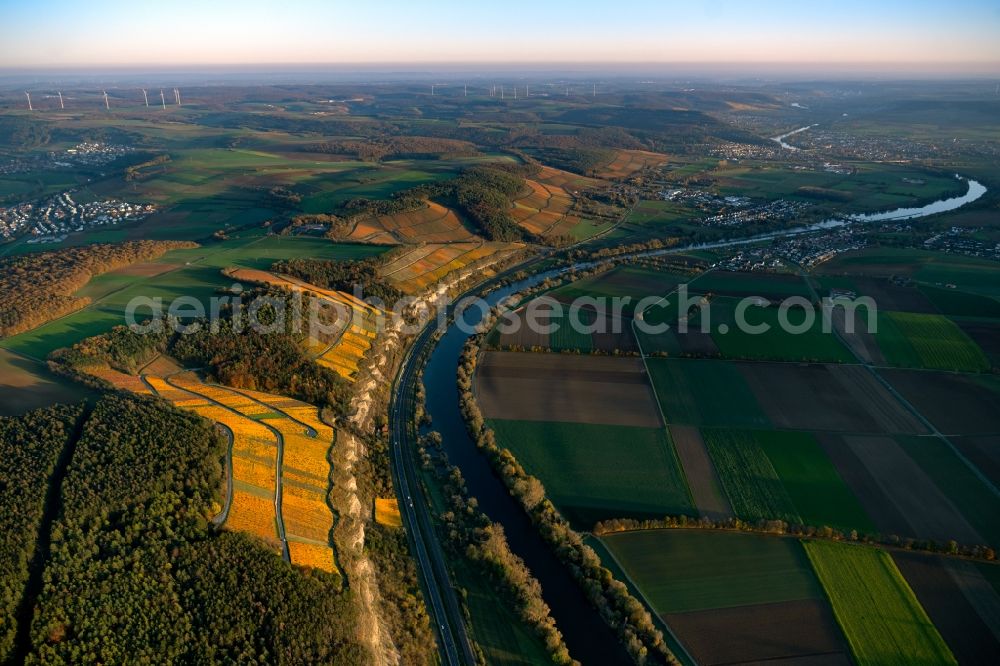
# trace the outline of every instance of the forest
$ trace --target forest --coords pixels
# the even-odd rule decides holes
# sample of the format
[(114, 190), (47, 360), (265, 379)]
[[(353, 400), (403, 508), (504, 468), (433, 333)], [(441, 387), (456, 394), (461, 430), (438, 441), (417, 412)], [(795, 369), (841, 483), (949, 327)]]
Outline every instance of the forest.
[[(205, 662), (256, 660), (277, 663), (332, 662), (363, 663), (362, 654), (353, 637), (348, 599), (335, 580), (315, 571), (305, 575), (280, 560), (268, 548), (241, 534), (214, 534), (207, 521), (218, 509), (224, 442), (208, 422), (152, 398), (108, 394), (98, 402), (84, 426), (62, 482), (59, 516), (52, 526), (52, 554), (46, 566), (31, 633), (32, 651), (28, 663), (71, 662)], [(342, 623), (328, 622), (330, 616), (342, 617)]]
[(174, 249), (199, 247), (195, 243), (186, 241), (129, 241), (117, 244), (98, 244), (16, 256), (0, 260), (0, 337), (7, 337), (30, 329), (90, 304), (90, 298), (72, 296), (75, 292), (88, 283), (92, 277), (134, 264), (153, 260)]

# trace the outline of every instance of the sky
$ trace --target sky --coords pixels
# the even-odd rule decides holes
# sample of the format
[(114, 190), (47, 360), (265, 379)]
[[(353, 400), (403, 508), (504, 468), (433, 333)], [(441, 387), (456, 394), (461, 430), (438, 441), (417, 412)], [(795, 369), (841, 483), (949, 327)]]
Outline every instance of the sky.
[(0, 0), (0, 69), (69, 69), (102, 66), (168, 66), (281, 64), (603, 63), (789, 63), (797, 65), (836, 64), (850, 68), (925, 68), (1000, 74), (1000, 0), (882, 0), (796, 1), (550, 0), (409, 0), (238, 0)]

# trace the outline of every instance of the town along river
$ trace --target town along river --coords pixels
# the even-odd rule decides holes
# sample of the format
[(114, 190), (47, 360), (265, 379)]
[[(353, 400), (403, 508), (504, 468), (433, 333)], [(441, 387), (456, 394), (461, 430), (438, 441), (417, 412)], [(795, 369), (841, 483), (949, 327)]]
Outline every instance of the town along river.
[[(464, 345), (474, 327), (483, 317), (482, 308), (470, 307), (461, 316), (465, 323), (461, 327), (453, 323), (437, 343), (425, 366), (423, 378), (426, 394), (426, 411), (431, 417), (434, 429), (441, 434), (449, 462), (460, 469), (471, 495), (477, 499), (480, 509), (494, 522), (503, 526), (511, 550), (522, 558), (542, 587), (543, 597), (563, 635), (571, 656), (584, 664), (629, 664), (633, 663), (616, 635), (591, 605), (569, 570), (560, 563), (519, 504), (512, 498), (503, 482), (495, 475), (487, 457), (480, 453), (468, 433), (459, 408), (459, 396), (456, 381), (459, 359)], [(484, 300), (491, 308), (507, 295), (538, 283), (552, 273), (534, 276), (489, 294)]]

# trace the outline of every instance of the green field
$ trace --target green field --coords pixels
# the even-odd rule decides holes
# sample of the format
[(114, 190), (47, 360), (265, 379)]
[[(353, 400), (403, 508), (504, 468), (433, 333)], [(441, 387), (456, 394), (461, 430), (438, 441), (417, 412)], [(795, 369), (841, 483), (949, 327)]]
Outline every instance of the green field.
[(947, 443), (936, 437), (898, 437), (897, 440), (911, 458), (927, 473), (946, 496), (950, 499), (978, 533), (986, 539), (991, 546), (1000, 546), (1000, 496), (995, 492), (957, 456), (955, 452)]
[(767, 428), (770, 424), (736, 366), (731, 362), (691, 359), (649, 358), (647, 363), (656, 395), (669, 423), (709, 426), (756, 428)]
[(454, 563), (456, 579), (466, 592), (464, 600), (469, 612), (474, 641), (483, 650), (487, 663), (507, 666), (526, 666), (531, 664), (548, 663), (549, 659), (543, 643), (498, 597), (490, 582), (477, 573), (463, 560)]
[(571, 423), (500, 420), (489, 420), (500, 445), (509, 449), (529, 473), (539, 478), (546, 489), (547, 495), (568, 518), (583, 529), (590, 529), (597, 520), (618, 517), (661, 517), (666, 514), (695, 513), (678, 459), (665, 429)]
[[(357, 258), (384, 251), (385, 248), (369, 247), (353, 244), (337, 244), (321, 239), (281, 237), (254, 237), (218, 243), (192, 249), (171, 251), (160, 258), (159, 263), (175, 265), (171, 271), (148, 277), (128, 275), (126, 271), (103, 274), (87, 285), (80, 293), (96, 299), (85, 308), (32, 330), (0, 341), (0, 348), (5, 348), (32, 358), (42, 360), (53, 351), (106, 331), (116, 325), (124, 324), (126, 307), (133, 298), (161, 298), (165, 310), (176, 297), (190, 296), (205, 304), (220, 289), (228, 287), (234, 282), (221, 274), (221, 268), (238, 265), (254, 268), (266, 268), (279, 259), (312, 256), (333, 259)], [(149, 308), (137, 310), (137, 319), (149, 314)]]
[(590, 309), (578, 308), (571, 313), (567, 308), (566, 314), (559, 322), (558, 328), (549, 334), (549, 345), (553, 351), (576, 350), (583, 352), (592, 351), (593, 345), (591, 334), (579, 331), (573, 326), (571, 317), (576, 318), (585, 325), (593, 324), (596, 320), (596, 314)]
[(954, 285), (961, 290), (1000, 298), (1000, 263), (984, 259), (954, 254), (917, 249), (891, 248), (872, 248), (840, 255), (822, 265), (818, 271), (826, 276), (845, 273), (878, 276), (906, 276), (920, 283), (936, 286)]
[[(712, 338), (723, 357), (738, 359), (816, 362), (853, 362), (854, 357), (832, 332), (822, 332), (822, 313), (812, 309), (813, 320), (810, 326), (800, 333), (797, 327), (804, 327), (808, 313), (803, 307), (788, 308), (786, 321), (789, 326), (782, 326), (778, 307), (750, 307), (744, 312), (743, 321), (747, 326), (737, 325), (736, 309), (737, 299), (717, 298), (710, 303)], [(764, 326), (768, 327), (760, 333), (753, 332)]]
[[(754, 521), (762, 519), (769, 520), (778, 519), (794, 524), (803, 522), (790, 496), (778, 474), (759, 442), (777, 433), (758, 433), (754, 431), (743, 431), (706, 428), (702, 430), (702, 435), (722, 484), (736, 515), (741, 518)], [(781, 439), (790, 439), (786, 436), (798, 433), (780, 433)]]
[(753, 272), (749, 273), (712, 270), (704, 273), (691, 282), (690, 291), (699, 293), (732, 294), (743, 296), (758, 296), (772, 298), (794, 296), (811, 297), (811, 292), (802, 278), (789, 279), (784, 276)]
[(952, 321), (941, 315), (934, 315), (898, 312), (879, 312), (876, 340), (887, 362), (892, 366), (971, 372), (984, 372), (990, 369), (990, 362), (981, 349)]
[[(769, 199), (782, 198), (810, 202), (833, 202), (844, 212), (872, 212), (927, 203), (940, 198), (964, 194), (966, 185), (950, 176), (934, 174), (908, 167), (876, 163), (851, 165), (858, 170), (852, 174), (841, 174), (824, 171), (791, 169), (766, 163), (755, 165), (742, 163), (738, 166), (716, 169), (712, 175), (717, 180), (719, 193)], [(816, 188), (819, 197), (802, 188)]]
[(678, 284), (689, 281), (690, 276), (641, 266), (620, 266), (604, 273), (582, 279), (554, 290), (551, 295), (563, 301), (568, 301), (581, 297), (596, 297), (601, 298), (628, 297), (632, 299), (622, 310), (625, 314), (631, 314), (638, 300), (650, 296), (665, 296), (674, 290)]
[(920, 286), (920, 290), (942, 314), (953, 316), (983, 317), (1000, 318), (1000, 301), (993, 297), (952, 289), (928, 286)]
[(857, 663), (861, 666), (874, 665), (957, 664), (953, 656), (893, 561), (886, 552), (867, 547), (830, 542), (811, 541), (805, 543), (805, 549), (832, 605), (835, 616), (847, 639)]
[(799, 542), (793, 539), (738, 533), (676, 529), (620, 532), (602, 537), (602, 541), (656, 612), (662, 614), (807, 599), (819, 599), (822, 593)]

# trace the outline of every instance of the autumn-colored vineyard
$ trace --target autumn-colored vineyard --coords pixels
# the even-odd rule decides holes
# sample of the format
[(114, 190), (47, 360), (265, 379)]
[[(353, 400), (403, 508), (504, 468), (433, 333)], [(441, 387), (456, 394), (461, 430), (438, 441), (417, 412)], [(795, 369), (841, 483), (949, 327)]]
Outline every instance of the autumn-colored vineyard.
[(474, 236), (463, 224), (453, 211), (432, 201), (428, 201), (419, 209), (394, 214), (363, 219), (358, 222), (348, 237), (353, 240), (376, 243), (438, 243), (474, 240)]
[(611, 162), (595, 170), (598, 177), (609, 179), (619, 179), (626, 178), (644, 169), (663, 165), (668, 162), (669, 158), (662, 154), (638, 150), (618, 150)]
[(416, 294), (435, 284), (454, 272), (478, 264), (488, 264), (524, 246), (516, 243), (484, 242), (471, 242), (440, 245), (429, 244), (417, 247), (399, 255), (382, 267), (381, 274), (397, 288), (407, 294)]
[(356, 378), (361, 360), (371, 346), (376, 334), (379, 311), (355, 296), (346, 292), (321, 288), (290, 276), (279, 275), (261, 270), (240, 268), (227, 271), (227, 275), (234, 279), (277, 286), (289, 290), (298, 290), (323, 301), (337, 317), (332, 332), (326, 334), (320, 339), (310, 336), (306, 344), (308, 350), (320, 364), (330, 368), (349, 381)]
[[(123, 389), (138, 393), (154, 394), (221, 425), (232, 437), (232, 497), (225, 523), (226, 528), (252, 533), (280, 548), (279, 520), (283, 526), (290, 559), (294, 564), (338, 572), (331, 540), (333, 515), (326, 501), (331, 470), (328, 456), (335, 430), (323, 423), (315, 406), (286, 397), (255, 391), (234, 389), (205, 383), (193, 372), (179, 372), (166, 378), (150, 374), (135, 376), (100, 367), (87, 371)], [(276, 500), (280, 473), (281, 491), (280, 515)], [(282, 451), (282, 465), (278, 470), (279, 445)]]

